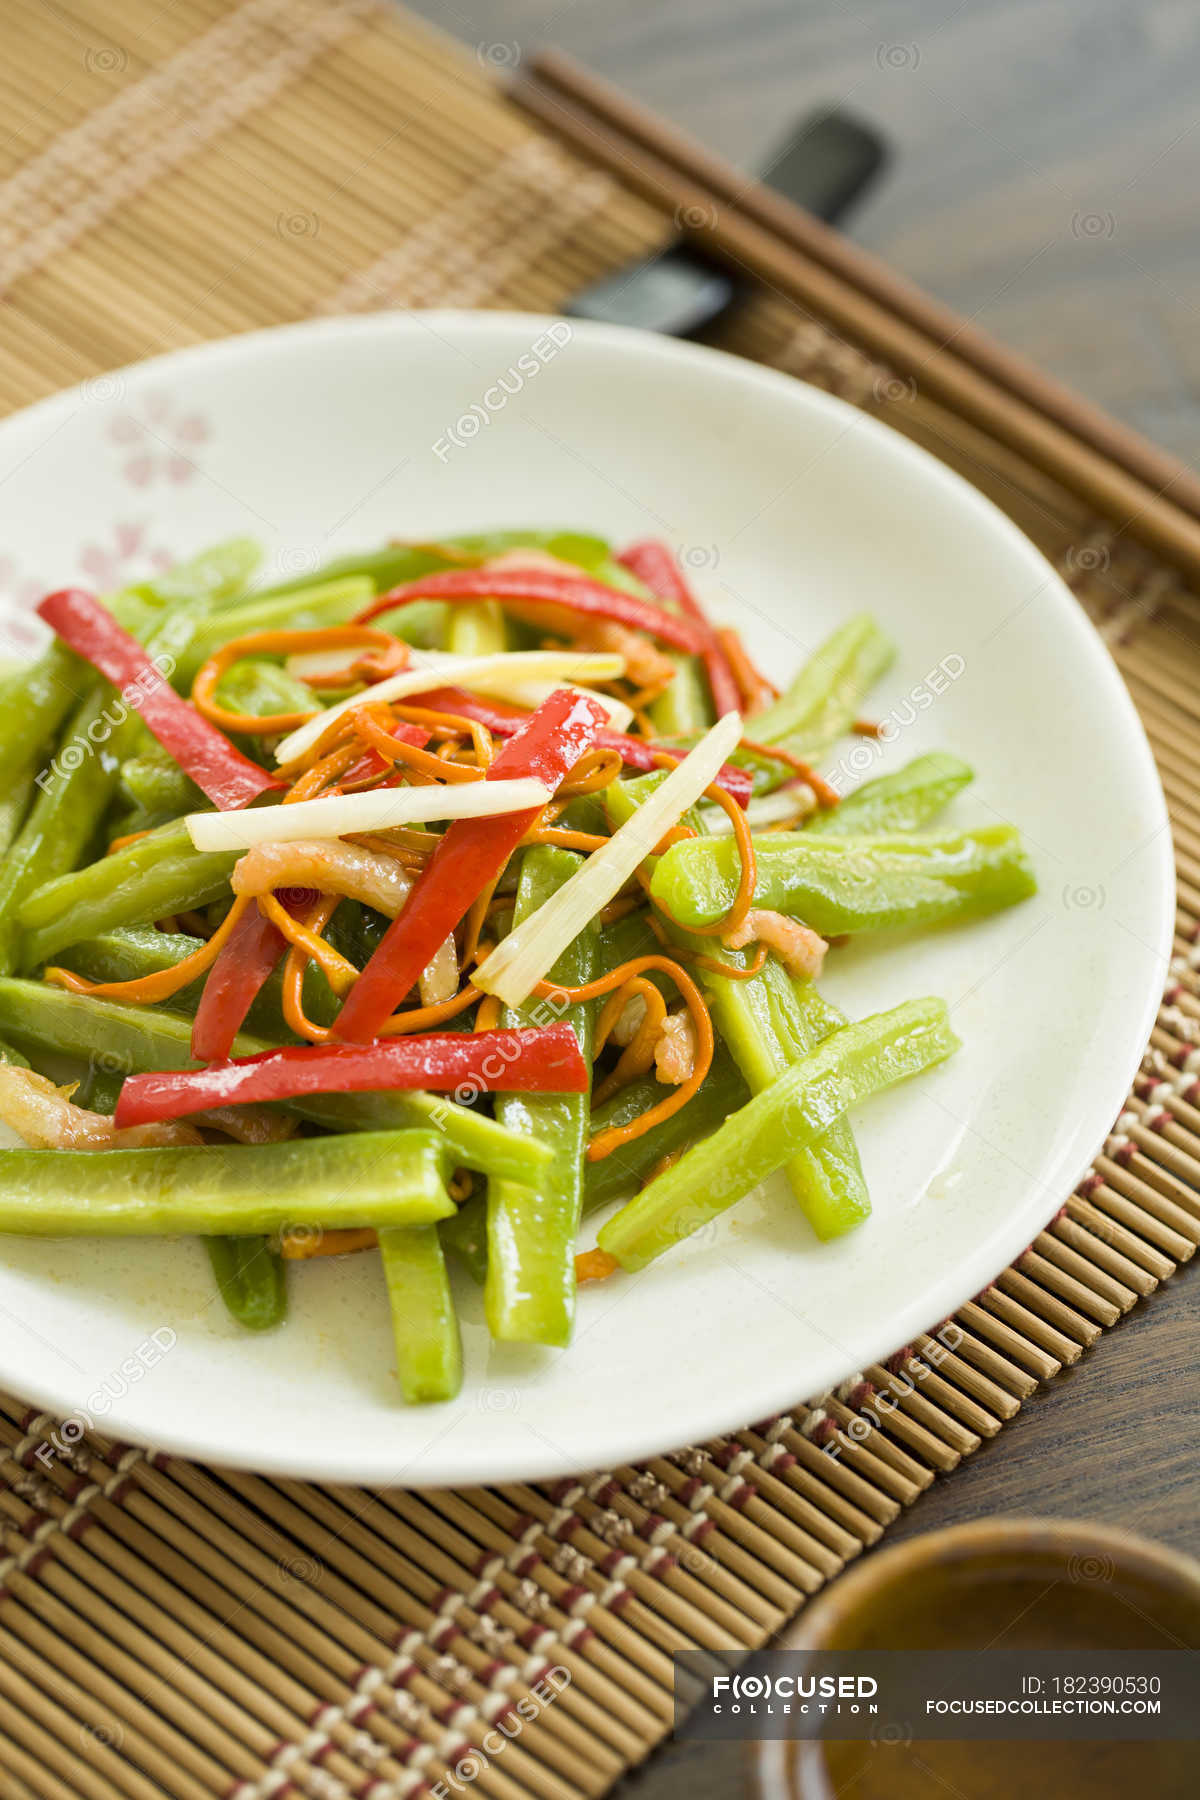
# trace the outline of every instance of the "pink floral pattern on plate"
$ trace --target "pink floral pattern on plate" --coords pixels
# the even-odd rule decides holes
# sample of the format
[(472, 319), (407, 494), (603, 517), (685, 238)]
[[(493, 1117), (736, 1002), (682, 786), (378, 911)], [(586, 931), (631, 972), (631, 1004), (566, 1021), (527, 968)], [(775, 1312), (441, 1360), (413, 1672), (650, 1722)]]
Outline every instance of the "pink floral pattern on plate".
[(121, 459), (121, 474), (126, 481), (137, 488), (146, 488), (160, 481), (183, 485), (197, 473), (195, 454), (211, 435), (209, 421), (195, 408), (180, 406), (164, 391), (153, 391), (141, 397), (134, 408), (124, 408), (114, 413), (104, 435)]
[(47, 634), (33, 610), (48, 590), (73, 578), (104, 593), (167, 569), (178, 559), (157, 540), (151, 522), (126, 519), (114, 522), (103, 535), (83, 543), (77, 551), (72, 571), (59, 570), (52, 579), (34, 573), (9, 554), (0, 553), (0, 658), (25, 658), (39, 650)]
[(24, 659), (36, 651), (45, 635), (32, 610), (45, 591), (44, 583), (10, 554), (0, 553), (0, 661), (11, 659)]
[(77, 560), (79, 570), (90, 586), (107, 591), (125, 584), (139, 576), (161, 571), (169, 567), (175, 559), (168, 550), (153, 541), (153, 527), (144, 522), (120, 521), (111, 526), (108, 540), (87, 542), (80, 549)]

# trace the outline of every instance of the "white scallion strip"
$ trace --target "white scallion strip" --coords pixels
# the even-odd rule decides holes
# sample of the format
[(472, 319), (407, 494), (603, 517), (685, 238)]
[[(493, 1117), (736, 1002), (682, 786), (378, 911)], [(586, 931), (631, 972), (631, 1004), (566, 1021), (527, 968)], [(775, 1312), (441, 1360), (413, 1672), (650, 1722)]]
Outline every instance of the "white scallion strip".
[(544, 807), (552, 797), (551, 790), (535, 779), (524, 778), (384, 788), (239, 811), (188, 814), (185, 822), (195, 848), (204, 851), (248, 849), (262, 843), (334, 838), (436, 821), (488, 817)]
[(500, 652), (476, 657), (461, 657), (439, 652), (414, 652), (414, 666), (374, 684), (320, 712), (281, 741), (275, 753), (279, 764), (290, 762), (310, 750), (333, 720), (367, 701), (387, 702), (419, 694), (433, 687), (451, 685), (503, 698), (510, 686), (529, 680), (563, 683), (613, 680), (624, 674), (625, 662), (619, 654), (565, 650)]
[(475, 985), (511, 1006), (521, 1005), (568, 945), (617, 893), (660, 839), (698, 801), (740, 739), (743, 727), (739, 714), (727, 714), (718, 721), (685, 758), (603, 847), (593, 852), (575, 874), (492, 951), (473, 976)]

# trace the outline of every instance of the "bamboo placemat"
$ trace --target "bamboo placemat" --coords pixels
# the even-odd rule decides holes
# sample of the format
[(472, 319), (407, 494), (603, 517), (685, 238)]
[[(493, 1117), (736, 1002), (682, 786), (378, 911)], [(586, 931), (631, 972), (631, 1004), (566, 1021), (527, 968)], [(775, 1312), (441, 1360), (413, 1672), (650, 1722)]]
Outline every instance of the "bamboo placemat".
[[(72, 1443), (14, 1399), (0, 1403), (0, 1800), (260, 1800), (287, 1794), (325, 1800), (478, 1790), (498, 1800), (569, 1800), (602, 1792), (670, 1730), (672, 1651), (691, 1645), (759, 1645), (921, 1494), (1194, 1253), (1200, 1234), (1200, 627), (1192, 595), (1129, 529), (819, 317), (763, 287), (721, 341), (879, 413), (995, 497), (1055, 562), (1113, 647), (1154, 743), (1174, 819), (1180, 879), (1177, 951), (1142, 1076), (1093, 1170), (1031, 1247), (934, 1340), (924, 1336), (836, 1392), (711, 1444), (552, 1486), (413, 1493), (330, 1489), (214, 1471), (89, 1436)], [(437, 304), (555, 309), (566, 294), (659, 240), (672, 221), (617, 180), (539, 133), (494, 86), (516, 47), (483, 44), (475, 58), (371, 0), (126, 0), (116, 41), (99, 0), (7, 0), (0, 233), (6, 279), (0, 337), (0, 404), (10, 407), (173, 345), (319, 312)]]

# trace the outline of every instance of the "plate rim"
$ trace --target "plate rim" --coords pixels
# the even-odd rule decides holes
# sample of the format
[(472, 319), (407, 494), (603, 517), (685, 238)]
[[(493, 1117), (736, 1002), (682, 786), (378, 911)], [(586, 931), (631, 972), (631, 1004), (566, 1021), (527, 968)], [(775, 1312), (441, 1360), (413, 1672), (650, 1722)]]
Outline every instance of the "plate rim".
[[(1157, 913), (1152, 948), (1167, 970), (1173, 939), (1175, 899), (1174, 850), (1165, 798), (1145, 727), (1107, 644), (1049, 560), (994, 501), (926, 449), (855, 406), (788, 374), (724, 351), (629, 328), (538, 313), (431, 308), (332, 316), (267, 327), (166, 351), (56, 392), (0, 420), (0, 451), (7, 436), (93, 400), (96, 382), (154, 375), (197, 362), (252, 357), (264, 346), (360, 333), (493, 335), (542, 331), (556, 322), (597, 346), (705, 368), (716, 362), (752, 389), (762, 389), (866, 432), (978, 520), (981, 531), (999, 532), (1042, 580), (1042, 590), (1074, 638), (1073, 651), (1087, 660), (1089, 687), (1120, 716), (1126, 756), (1137, 755), (1137, 781), (1148, 813), (1147, 836), (1158, 848), (1156, 874), (1146, 911)], [(407, 1470), (400, 1455), (335, 1454), (322, 1458), (304, 1450), (233, 1453), (209, 1434), (156, 1425), (153, 1435), (122, 1418), (116, 1405), (104, 1422), (129, 1442), (199, 1462), (303, 1480), (413, 1487), (555, 1479), (581, 1471), (561, 1459), (538, 1458), (527, 1433), (513, 1440), (512, 1455), (492, 1449), (482, 1456), (463, 1443), (457, 1455), (441, 1461), (421, 1447), (419, 1469)], [(1058, 1195), (1031, 1230), (1033, 1214), (1023, 1209), (987, 1240), (1001, 1261), (983, 1281), (944, 1275), (918, 1296), (911, 1296), (887, 1315), (887, 1328), (861, 1355), (861, 1366), (886, 1357), (915, 1334), (937, 1325), (927, 1317), (931, 1304), (939, 1320), (947, 1318), (1012, 1262), (1085, 1174), (1124, 1105), (1161, 1004), (1163, 984), (1148, 984), (1131, 1042), (1119, 1055), (1114, 1048), (1103, 1090), (1103, 1128), (1089, 1122), (1100, 1115), (1100, 1096), (1051, 1161), (1040, 1165), (1033, 1187)], [(702, 1389), (688, 1405), (686, 1388), (671, 1415), (672, 1444), (710, 1440), (802, 1404), (784, 1373), (773, 1383), (764, 1380), (750, 1407), (706, 1409)], [(636, 1461), (663, 1451), (662, 1437), (635, 1430), (623, 1436), (618, 1414), (611, 1414), (612, 1428), (583, 1470)], [(67, 1394), (67, 1384), (21, 1380), (20, 1394), (60, 1419), (80, 1412), (80, 1400)], [(464, 1405), (461, 1398), (423, 1410), (432, 1423)]]

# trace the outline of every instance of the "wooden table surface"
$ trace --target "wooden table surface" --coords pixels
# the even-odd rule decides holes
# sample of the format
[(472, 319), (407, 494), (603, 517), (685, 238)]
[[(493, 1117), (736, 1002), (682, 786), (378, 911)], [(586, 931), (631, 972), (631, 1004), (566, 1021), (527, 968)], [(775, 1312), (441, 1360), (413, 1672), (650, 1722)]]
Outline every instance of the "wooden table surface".
[[(948, 302), (1150, 436), (1194, 462), (1200, 450), (1200, 242), (1192, 222), (1200, 181), (1200, 8), (1164, 0), (902, 0), (657, 0), (410, 0), (419, 11), (497, 62), (527, 56), (546, 42), (562, 47), (750, 171), (802, 113), (833, 100), (881, 128), (895, 148), (892, 170), (851, 223), (851, 234)], [(1200, 1556), (1200, 1271), (1185, 1272), (1102, 1337), (1097, 1349), (1034, 1398), (996, 1440), (931, 1489), (886, 1536), (885, 1543), (962, 1520), (1022, 1512), (1100, 1520), (1142, 1531)], [(672, 1746), (629, 1784), (638, 1800), (699, 1800), (742, 1792), (744, 1766), (735, 1746)]]

